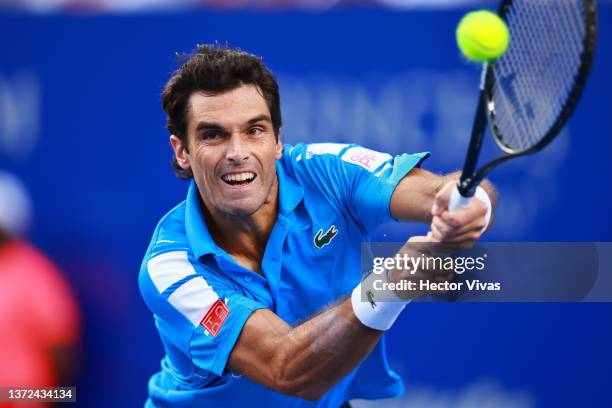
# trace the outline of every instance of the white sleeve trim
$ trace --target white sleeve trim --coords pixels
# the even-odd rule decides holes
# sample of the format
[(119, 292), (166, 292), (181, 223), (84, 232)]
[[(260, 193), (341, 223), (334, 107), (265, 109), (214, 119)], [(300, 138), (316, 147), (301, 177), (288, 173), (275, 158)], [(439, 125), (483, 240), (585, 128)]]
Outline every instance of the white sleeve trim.
[(194, 327), (198, 326), (206, 314), (219, 298), (212, 287), (200, 276), (198, 276), (186, 282), (173, 292), (167, 300), (186, 317), (191, 321)]
[(147, 263), (148, 272), (153, 282), (159, 293), (161, 293), (176, 282), (188, 276), (196, 273), (194, 268), (188, 259), (188, 255), (186, 251), (173, 251), (158, 255), (150, 259)]

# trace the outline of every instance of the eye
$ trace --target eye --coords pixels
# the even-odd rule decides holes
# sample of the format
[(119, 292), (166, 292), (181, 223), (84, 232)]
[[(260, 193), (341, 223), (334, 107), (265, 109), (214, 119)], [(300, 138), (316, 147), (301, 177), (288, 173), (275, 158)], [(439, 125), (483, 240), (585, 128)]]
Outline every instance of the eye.
[(201, 134), (201, 138), (204, 140), (213, 140), (217, 139), (221, 137), (221, 132), (217, 131), (206, 131)]
[(262, 129), (259, 127), (252, 127), (254, 128), (250, 128), (248, 133), (251, 135), (256, 136), (261, 134), (262, 132), (263, 134), (263, 129)]

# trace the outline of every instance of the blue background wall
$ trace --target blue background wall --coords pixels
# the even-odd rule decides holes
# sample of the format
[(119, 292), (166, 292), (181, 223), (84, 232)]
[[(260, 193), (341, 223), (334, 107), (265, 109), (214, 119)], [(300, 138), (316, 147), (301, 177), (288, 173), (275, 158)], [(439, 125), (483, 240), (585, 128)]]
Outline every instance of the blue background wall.
[[(432, 150), (426, 168), (442, 173), (460, 168), (472, 120), (480, 68), (462, 61), (454, 45), (454, 26), (465, 10), (396, 12), (373, 8), (352, 8), (319, 13), (285, 12), (195, 12), (184, 14), (90, 17), (0, 14), (0, 167), (18, 174), (30, 189), (36, 214), (31, 239), (53, 257), (66, 273), (85, 313), (84, 364), (78, 386), (80, 405), (92, 407), (140, 405), (145, 399), (147, 378), (158, 368), (162, 350), (152, 319), (140, 297), (136, 283), (139, 264), (157, 219), (184, 197), (186, 184), (175, 179), (169, 165), (171, 155), (158, 95), (175, 65), (174, 51), (190, 51), (196, 43), (226, 42), (260, 55), (279, 77), (286, 125), (282, 132), (286, 142), (313, 141), (351, 141), (389, 152)], [(612, 406), (609, 368), (612, 364), (612, 304), (418, 304), (410, 306), (388, 336), (393, 365), (405, 376), (409, 395), (431, 404), (462, 401), (473, 395), (498, 399), (496, 406)], [(543, 154), (502, 168), (491, 176), (501, 193), (498, 221), (486, 239), (504, 241), (612, 241), (610, 174), (612, 143), (606, 121), (612, 113), (607, 97), (612, 89), (611, 71), (612, 5), (603, 4), (600, 13), (599, 47), (591, 79), (579, 108), (562, 138)], [(424, 227), (392, 225), (380, 229), (377, 239), (402, 240)]]

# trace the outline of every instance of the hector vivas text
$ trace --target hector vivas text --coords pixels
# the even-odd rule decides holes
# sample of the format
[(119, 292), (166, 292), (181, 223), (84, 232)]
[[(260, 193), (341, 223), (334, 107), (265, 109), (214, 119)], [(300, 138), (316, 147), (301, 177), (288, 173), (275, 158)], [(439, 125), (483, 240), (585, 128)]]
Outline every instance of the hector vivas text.
[[(397, 254), (392, 257), (375, 257), (372, 261), (372, 274), (377, 277), (372, 280), (372, 288), (377, 291), (385, 291), (440, 292), (467, 290), (472, 291), (501, 291), (501, 282), (483, 282), (478, 279), (470, 279), (460, 282), (452, 282), (448, 280), (439, 281), (429, 278), (437, 273), (455, 273), (460, 275), (466, 272), (481, 271), (485, 269), (486, 254), (476, 257), (458, 257), (429, 255), (421, 254), (417, 256), (411, 256), (407, 254)], [(411, 276), (407, 279), (389, 280), (386, 272), (391, 270), (402, 271), (403, 276)], [(428, 274), (416, 276), (418, 271), (425, 271), (432, 272), (432, 275)]]

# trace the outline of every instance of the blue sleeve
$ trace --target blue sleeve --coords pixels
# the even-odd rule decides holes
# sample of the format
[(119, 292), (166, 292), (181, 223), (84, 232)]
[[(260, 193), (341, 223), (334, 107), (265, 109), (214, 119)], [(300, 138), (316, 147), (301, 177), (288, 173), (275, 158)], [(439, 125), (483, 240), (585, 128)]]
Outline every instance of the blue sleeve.
[(139, 278), (140, 289), (147, 305), (154, 315), (157, 327), (164, 343), (169, 342), (189, 357), (196, 366), (220, 376), (222, 375), (232, 350), (244, 325), (252, 312), (266, 307), (241, 293), (217, 274), (193, 260), (187, 251), (178, 250), (158, 254), (143, 262)]
[(393, 192), (401, 179), (415, 167), (419, 166), (429, 156), (429, 152), (393, 156), (352, 144), (319, 143), (318, 144), (287, 146), (285, 150), (297, 177), (308, 184), (316, 185), (331, 203), (341, 211), (347, 212), (365, 231), (369, 232), (382, 223), (393, 221), (390, 211), (390, 203)]
[(220, 376), (223, 374), (231, 353), (240, 334), (246, 322), (252, 313), (257, 310), (267, 308), (263, 304), (234, 290), (219, 284), (216, 290), (219, 297), (227, 309), (228, 314), (215, 336), (206, 327), (206, 322), (204, 321), (197, 327), (191, 339), (190, 343), (192, 359), (195, 365), (206, 370), (208, 370)]

